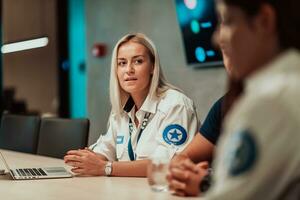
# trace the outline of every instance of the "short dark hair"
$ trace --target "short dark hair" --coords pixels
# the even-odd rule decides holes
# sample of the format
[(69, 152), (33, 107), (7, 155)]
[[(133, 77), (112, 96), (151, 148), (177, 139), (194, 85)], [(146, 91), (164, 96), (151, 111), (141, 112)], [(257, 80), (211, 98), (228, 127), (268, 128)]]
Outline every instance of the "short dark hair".
[(238, 7), (246, 13), (249, 17), (254, 16), (258, 13), (260, 9), (263, 4), (267, 4), (271, 5), (274, 9), (276, 14), (277, 20), (277, 28), (279, 39), (280, 47), (283, 49), (292, 48), (296, 48), (300, 50), (300, 14), (299, 10), (300, 6), (300, 0), (216, 0), (221, 1), (228, 5), (230, 5)]

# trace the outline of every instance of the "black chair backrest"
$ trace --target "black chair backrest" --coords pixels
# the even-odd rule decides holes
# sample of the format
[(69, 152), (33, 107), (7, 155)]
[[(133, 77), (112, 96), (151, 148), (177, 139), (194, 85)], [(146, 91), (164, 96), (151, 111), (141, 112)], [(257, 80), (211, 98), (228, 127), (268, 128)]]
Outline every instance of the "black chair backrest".
[(77, 149), (86, 147), (88, 141), (89, 127), (89, 119), (72, 119), (50, 118), (42, 118), (40, 128), (37, 154), (53, 157), (59, 158), (63, 158), (67, 151), (74, 149)]
[(38, 116), (12, 115), (14, 114), (3, 114), (2, 116), (0, 132), (0, 148), (17, 151), (28, 153), (32, 153), (35, 154), (37, 150), (38, 132), (39, 131), (40, 117)]

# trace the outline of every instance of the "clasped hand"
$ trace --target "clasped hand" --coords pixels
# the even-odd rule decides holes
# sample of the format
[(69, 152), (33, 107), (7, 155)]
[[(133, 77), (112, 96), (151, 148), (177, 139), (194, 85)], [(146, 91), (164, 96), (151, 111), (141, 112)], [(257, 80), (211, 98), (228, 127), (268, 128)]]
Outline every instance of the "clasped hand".
[(88, 149), (82, 149), (78, 150), (72, 150), (68, 151), (64, 158), (65, 163), (73, 167), (73, 168), (70, 170), (78, 175), (99, 176), (104, 175), (104, 171), (105, 165), (108, 161), (103, 160), (103, 158), (92, 151)]
[(204, 176), (206, 176), (208, 172), (207, 173), (208, 165), (209, 167), (208, 162), (200, 162), (199, 164), (195, 164), (186, 156), (182, 155), (178, 155), (172, 159), (170, 166), (169, 173), (167, 177), (169, 185), (170, 190), (176, 195), (181, 196), (197, 196), (200, 194), (200, 190), (199, 186)]

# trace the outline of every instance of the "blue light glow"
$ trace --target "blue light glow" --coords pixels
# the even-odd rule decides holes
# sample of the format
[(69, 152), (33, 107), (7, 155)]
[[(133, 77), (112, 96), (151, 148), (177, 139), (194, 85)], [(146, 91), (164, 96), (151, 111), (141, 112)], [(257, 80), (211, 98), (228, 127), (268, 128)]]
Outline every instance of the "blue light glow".
[(70, 67), (70, 64), (68, 60), (64, 60), (61, 65), (61, 66), (64, 71), (68, 71)]
[(201, 20), (204, 16), (208, 5), (207, 4), (206, 0), (198, 0), (193, 9), (188, 8), (183, 2), (184, 1), (177, 0), (176, 7), (178, 19), (180, 26), (185, 26), (189, 24), (189, 22), (195, 19)]
[(211, 50), (207, 50), (209, 51), (206, 51), (206, 55), (209, 57), (211, 57), (215, 56), (215, 51)]
[(196, 34), (200, 32), (200, 26), (197, 20), (192, 20), (191, 23), (191, 30), (194, 31), (192, 32)]
[(204, 15), (207, 8), (207, 5), (206, 0), (198, 0), (197, 6), (192, 10), (188, 10), (190, 11), (190, 20), (192, 19), (196, 19), (194, 18), (201, 20)]
[(202, 24), (201, 22), (201, 27), (204, 28), (211, 28), (212, 27), (212, 23), (210, 22), (203, 22)]
[(206, 60), (206, 56), (205, 51), (202, 47), (197, 47), (195, 51), (195, 55), (197, 60), (200, 62), (204, 62)]
[(186, 25), (189, 21), (190, 20), (189, 11), (184, 5), (184, 4), (181, 3), (176, 5), (178, 6), (176, 7), (178, 15), (177, 14), (178, 18), (179, 24), (182, 26)]
[(85, 71), (80, 70), (80, 64), (85, 63), (86, 57), (86, 43), (85, 20), (85, 16), (84, 10), (85, 0), (68, 0), (69, 14), (68, 19), (69, 17), (68, 27), (69, 33), (69, 48), (70, 70), (70, 113), (72, 118), (86, 117), (87, 113), (87, 101), (86, 103), (87, 97), (86, 84), (87, 80)]

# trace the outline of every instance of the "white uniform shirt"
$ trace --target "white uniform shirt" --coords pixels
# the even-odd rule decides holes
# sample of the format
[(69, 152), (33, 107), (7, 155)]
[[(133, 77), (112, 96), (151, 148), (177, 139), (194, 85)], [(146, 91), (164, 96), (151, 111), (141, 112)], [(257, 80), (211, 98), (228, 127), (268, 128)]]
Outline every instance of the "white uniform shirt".
[(246, 84), (245, 93), (237, 103), (233, 110), (228, 117), (225, 124), (225, 133), (221, 136), (217, 151), (217, 155), (215, 163), (215, 184), (211, 189), (207, 195), (207, 199), (243, 200), (264, 199), (270, 200), (275, 199), (285, 200), (288, 199), (300, 199), (300, 87), (300, 52), (295, 50), (289, 50), (282, 55), (267, 67), (255, 74), (247, 80)]
[[(198, 129), (198, 120), (193, 102), (183, 94), (173, 89), (168, 89), (161, 98), (151, 98), (148, 96), (139, 110), (135, 113), (134, 106), (128, 108), (128, 112), (124, 112), (119, 120), (112, 114), (109, 120), (109, 127), (107, 133), (103, 136), (101, 136), (95, 144), (90, 147), (96, 152), (104, 155), (108, 160), (115, 161), (129, 161), (130, 159), (128, 152), (129, 132), (129, 118), (134, 122), (134, 112), (139, 122), (139, 127), (136, 127), (133, 122), (132, 140), (131, 138), (133, 150), (137, 160), (146, 159), (152, 156), (164, 153), (168, 150), (170, 157), (177, 151), (181, 151), (192, 139)], [(139, 142), (137, 144), (137, 138), (145, 113), (151, 113), (148, 123), (141, 135)]]

